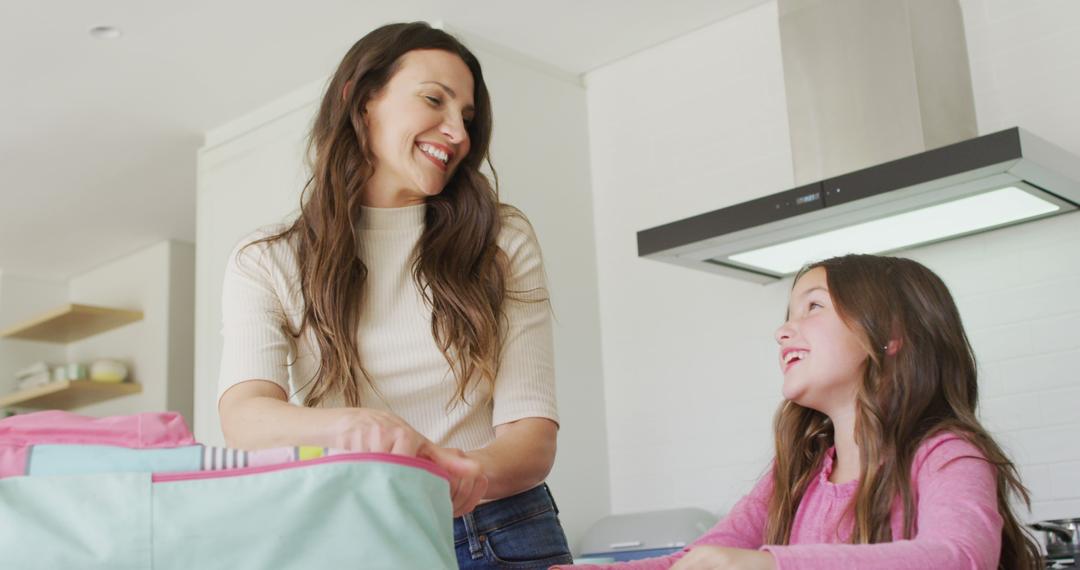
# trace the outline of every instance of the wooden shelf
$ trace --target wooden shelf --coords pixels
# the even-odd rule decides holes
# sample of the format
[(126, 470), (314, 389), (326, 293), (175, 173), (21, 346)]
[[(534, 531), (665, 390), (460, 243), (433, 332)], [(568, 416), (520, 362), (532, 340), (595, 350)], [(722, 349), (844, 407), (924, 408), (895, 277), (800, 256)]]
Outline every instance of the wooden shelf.
[(142, 319), (144, 314), (140, 311), (136, 311), (76, 304), (68, 304), (38, 317), (0, 332), (0, 338), (8, 338), (59, 343), (68, 343), (80, 340)]
[(58, 381), (37, 387), (12, 393), (0, 398), (0, 408), (13, 407), (21, 407), (39, 409), (55, 409), (68, 410), (126, 395), (141, 393), (141, 385), (133, 382), (110, 383), (85, 380), (73, 380), (71, 381)]

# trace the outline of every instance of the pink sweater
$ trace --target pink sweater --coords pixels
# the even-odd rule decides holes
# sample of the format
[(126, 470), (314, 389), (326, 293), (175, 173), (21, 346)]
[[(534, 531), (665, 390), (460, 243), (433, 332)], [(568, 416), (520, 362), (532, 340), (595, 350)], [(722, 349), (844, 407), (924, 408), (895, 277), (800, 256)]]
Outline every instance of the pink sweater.
[[(771, 471), (759, 480), (749, 495), (742, 498), (725, 518), (683, 551), (665, 557), (594, 567), (624, 570), (659, 570), (668, 568), (691, 548), (708, 545), (767, 550), (772, 553), (780, 570), (889, 569), (996, 569), (1000, 555), (1002, 520), (997, 508), (995, 471), (978, 449), (956, 435), (947, 433), (928, 438), (917, 451), (911, 468), (916, 512), (914, 538), (878, 544), (846, 544), (852, 532), (851, 516), (842, 517), (856, 490), (858, 481), (836, 484), (829, 482), (833, 459), (830, 451), (819, 475), (810, 485), (797, 510), (789, 546), (763, 545), (763, 535), (772, 483)], [(892, 536), (903, 536), (903, 519), (899, 508), (893, 508)]]

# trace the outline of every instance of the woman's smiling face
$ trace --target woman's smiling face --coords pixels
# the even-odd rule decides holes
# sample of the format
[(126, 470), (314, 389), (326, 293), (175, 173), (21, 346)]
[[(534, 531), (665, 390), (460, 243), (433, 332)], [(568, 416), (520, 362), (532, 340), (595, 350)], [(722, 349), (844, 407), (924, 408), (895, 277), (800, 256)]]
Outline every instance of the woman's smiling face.
[(780, 366), (784, 376), (783, 394), (786, 399), (827, 414), (851, 404), (854, 400), (857, 386), (866, 366), (867, 354), (858, 334), (850, 329), (841, 318), (829, 293), (825, 268), (818, 267), (804, 273), (797, 281), (790, 294), (787, 321), (776, 331), (776, 339), (780, 347)]
[(366, 105), (365, 119), (371, 151), (375, 159), (374, 172), (364, 189), (364, 205), (381, 207), (395, 207), (422, 203), (425, 199), (442, 191), (470, 149), (470, 140), (467, 126), (474, 114), (474, 80), (469, 68), (459, 56), (442, 50), (414, 50), (402, 56), (398, 69), (388, 82)]

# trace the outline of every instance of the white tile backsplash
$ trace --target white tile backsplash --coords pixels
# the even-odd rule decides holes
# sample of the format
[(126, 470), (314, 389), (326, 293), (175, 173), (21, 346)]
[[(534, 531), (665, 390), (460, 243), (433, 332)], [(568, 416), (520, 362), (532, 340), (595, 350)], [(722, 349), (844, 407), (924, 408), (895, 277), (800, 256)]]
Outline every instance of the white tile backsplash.
[[(1076, 312), (1048, 318), (1035, 320), (1030, 322), (1031, 338), (1031, 346), (1038, 353), (1052, 353), (1080, 348), (1080, 337), (1077, 333), (1080, 326), (1080, 312)], [(1062, 374), (1069, 374), (1076, 378), (1075, 369), (1061, 371)]]
[(1050, 282), (1046, 282), (1031, 286), (1021, 286), (965, 298), (961, 301), (965, 310), (965, 326), (973, 328), (998, 326), (1057, 316), (1066, 313), (1080, 311), (1080, 278), (1071, 278)]
[(1052, 500), (1048, 501), (1036, 500), (1032, 502), (1031, 512), (1027, 520), (1033, 521), (1059, 519), (1077, 518), (1077, 514), (1080, 513), (1080, 499), (1071, 499), (1069, 500)]
[[(981, 362), (988, 363), (1028, 356), (1035, 354), (1034, 346), (1031, 341), (1030, 323), (1025, 322), (980, 329), (967, 328), (967, 333), (978, 357)], [(962, 318), (966, 314), (962, 312)]]
[(1051, 464), (1073, 461), (1080, 461), (1080, 445), (1075, 445), (1075, 433), (1080, 427), (1080, 422), (1064, 425), (1014, 431), (998, 431), (994, 433), (1012, 452), (1014, 461), (1028, 465)]
[(1058, 498), (1055, 494), (1053, 488), (1053, 477), (1051, 472), (1052, 468), (1050, 465), (1020, 465), (1019, 470), (1022, 481), (1034, 498), (1039, 497), (1045, 499), (1054, 499)]
[(1052, 465), (1047, 468), (1050, 474), (1052, 491), (1050, 497), (1057, 499), (1080, 499), (1080, 462), (1071, 462)]
[(1072, 350), (998, 361), (987, 362), (985, 358), (981, 359), (980, 393), (985, 399), (1007, 394), (1028, 393), (1043, 393), (1047, 391), (1080, 385), (1074, 368), (1076, 362), (1080, 362), (1080, 350)]
[(1080, 387), (1063, 390), (1055, 390), (1038, 393), (1040, 400), (1041, 417), (1043, 425), (1051, 425), (1073, 423), (1080, 423)]
[(1043, 425), (1042, 402), (1042, 393), (1021, 393), (994, 398), (984, 398), (980, 405), (980, 419), (987, 428), (996, 431), (1005, 431), (1036, 428)]

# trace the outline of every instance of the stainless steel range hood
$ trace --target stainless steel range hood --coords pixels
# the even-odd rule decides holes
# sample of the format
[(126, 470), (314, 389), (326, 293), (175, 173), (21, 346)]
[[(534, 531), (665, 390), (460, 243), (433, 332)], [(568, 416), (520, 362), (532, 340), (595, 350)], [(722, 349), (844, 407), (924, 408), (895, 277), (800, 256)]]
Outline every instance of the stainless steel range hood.
[(779, 0), (781, 36), (796, 188), (638, 232), (639, 256), (760, 282), (770, 282), (796, 271), (802, 264), (845, 252), (883, 253), (1073, 211), (1080, 202), (1080, 158), (1018, 127), (975, 137), (975, 118), (960, 8), (955, 0)]
[[(803, 263), (845, 252), (884, 252), (969, 234), (1077, 209), (1080, 198), (1080, 161), (1063, 150), (1018, 128), (1012, 128), (750, 201), (638, 232), (639, 256), (761, 282), (770, 282), (796, 271)], [(930, 207), (945, 205), (946, 211), (939, 213), (961, 230), (884, 249), (867, 248), (866, 240), (850, 241), (844, 251), (823, 251), (780, 267), (772, 267), (744, 254), (875, 222), (887, 223), (899, 215), (917, 215)], [(972, 217), (973, 200), (1010, 188), (1017, 189), (1004, 201), (1007, 211), (1030, 205), (1039, 206), (1039, 202), (1025, 202), (1024, 196), (1036, 197), (1048, 206), (1022, 218), (973, 229), (963, 229), (965, 220)], [(870, 238), (897, 237), (890, 227), (875, 233), (871, 227)], [(916, 220), (916, 229), (925, 229), (932, 221)]]

